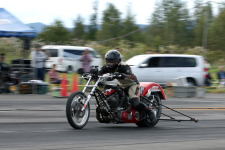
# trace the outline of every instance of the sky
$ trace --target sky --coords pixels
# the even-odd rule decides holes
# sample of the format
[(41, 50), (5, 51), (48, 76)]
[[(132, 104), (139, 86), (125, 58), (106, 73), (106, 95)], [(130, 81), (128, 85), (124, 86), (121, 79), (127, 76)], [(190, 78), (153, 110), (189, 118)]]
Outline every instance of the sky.
[[(93, 11), (93, 3), (97, 0), (0, 0), (0, 8), (4, 8), (15, 16), (24, 23), (33, 23), (40, 22), (44, 24), (49, 25), (54, 22), (55, 19), (58, 19), (62, 21), (66, 27), (73, 27), (74, 21), (78, 15), (82, 16), (85, 24), (88, 24), (89, 18)], [(132, 12), (135, 16), (136, 22), (138, 24), (149, 24), (151, 15), (154, 12), (155, 4), (161, 0), (98, 0), (98, 12), (99, 18), (98, 22), (101, 23), (102, 12), (107, 8), (107, 4), (110, 3), (114, 4), (117, 9), (122, 13), (121, 17), (125, 17), (127, 10), (128, 6), (131, 5)], [(186, 0), (189, 8), (193, 7), (194, 0)], [(224, 0), (210, 0), (216, 2), (224, 2)], [(203, 0), (205, 2), (209, 0)]]

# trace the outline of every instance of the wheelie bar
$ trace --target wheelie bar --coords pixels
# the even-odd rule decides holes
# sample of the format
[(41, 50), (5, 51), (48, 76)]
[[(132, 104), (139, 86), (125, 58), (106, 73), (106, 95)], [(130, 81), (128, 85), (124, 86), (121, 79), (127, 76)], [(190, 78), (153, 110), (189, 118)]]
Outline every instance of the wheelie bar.
[[(175, 118), (170, 116), (163, 113), (160, 114), (162, 114), (170, 118), (171, 119), (158, 119), (160, 120), (175, 121), (181, 122), (182, 121), (191, 121), (198, 122), (198, 119), (193, 118), (176, 110), (162, 104), (158, 103), (160, 105), (163, 107), (164, 107), (179, 114), (188, 118), (191, 118), (188, 120), (179, 119), (175, 119)], [(143, 98), (148, 101), (152, 104), (153, 104), (153, 103), (143, 96), (140, 96)]]

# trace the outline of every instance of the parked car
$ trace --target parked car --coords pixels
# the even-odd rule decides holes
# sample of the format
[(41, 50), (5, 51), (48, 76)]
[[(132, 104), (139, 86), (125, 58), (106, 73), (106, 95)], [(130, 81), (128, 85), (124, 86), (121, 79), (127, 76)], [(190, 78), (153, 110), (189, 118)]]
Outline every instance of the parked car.
[(45, 65), (46, 69), (50, 69), (54, 63), (55, 64), (57, 65), (56, 70), (62, 72), (77, 72), (77, 70), (81, 67), (81, 63), (79, 60), (84, 50), (88, 49), (90, 51), (90, 55), (92, 55), (93, 59), (92, 63), (90, 64), (93, 66), (102, 66), (102, 59), (100, 55), (92, 48), (88, 47), (73, 46), (57, 45), (46, 45), (42, 47), (43, 50), (47, 50), (49, 54), (49, 58), (46, 62)]
[(170, 54), (147, 54), (143, 55), (138, 55), (133, 57), (126, 61), (127, 64), (130, 65), (134, 73), (137, 77), (140, 82), (155, 82), (163, 86), (168, 82), (174, 82), (176, 78), (183, 77), (185, 77), (186, 81), (187, 81), (188, 85), (199, 86), (203, 86), (204, 84), (205, 76), (204, 63), (204, 59), (202, 56), (194, 55), (171, 54)]

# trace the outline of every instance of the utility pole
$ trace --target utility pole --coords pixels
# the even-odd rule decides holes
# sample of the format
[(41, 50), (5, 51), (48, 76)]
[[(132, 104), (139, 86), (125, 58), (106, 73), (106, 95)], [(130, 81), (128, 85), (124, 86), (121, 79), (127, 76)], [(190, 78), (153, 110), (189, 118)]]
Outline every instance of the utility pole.
[(207, 44), (208, 28), (208, 13), (206, 8), (204, 11), (204, 24), (203, 31), (202, 46), (204, 51), (203, 54), (204, 52), (203, 56), (207, 55), (206, 54)]

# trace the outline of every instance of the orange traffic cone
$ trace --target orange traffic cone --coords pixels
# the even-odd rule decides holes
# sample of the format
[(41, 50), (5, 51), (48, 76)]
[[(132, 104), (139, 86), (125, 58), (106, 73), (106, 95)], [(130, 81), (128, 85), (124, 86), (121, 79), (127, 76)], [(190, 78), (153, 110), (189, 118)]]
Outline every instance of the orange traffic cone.
[(71, 90), (71, 91), (70, 95), (71, 94), (74, 92), (80, 90), (78, 88), (77, 79), (77, 75), (75, 75), (74, 74), (73, 79)]
[(60, 86), (60, 91), (61, 97), (67, 97), (68, 96), (67, 93), (67, 88), (66, 83), (67, 85), (66, 81), (67, 82), (66, 78), (66, 74), (63, 74), (63, 75)]

